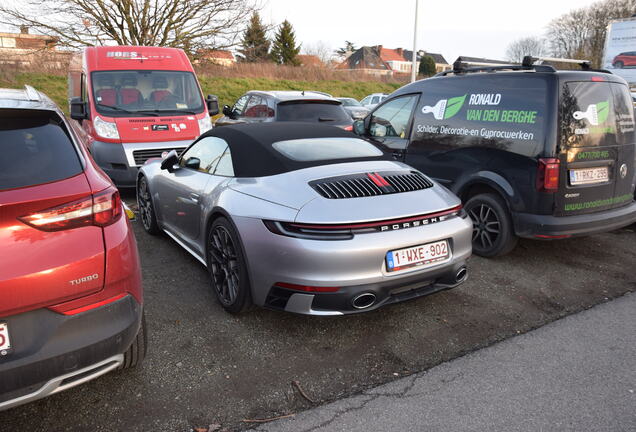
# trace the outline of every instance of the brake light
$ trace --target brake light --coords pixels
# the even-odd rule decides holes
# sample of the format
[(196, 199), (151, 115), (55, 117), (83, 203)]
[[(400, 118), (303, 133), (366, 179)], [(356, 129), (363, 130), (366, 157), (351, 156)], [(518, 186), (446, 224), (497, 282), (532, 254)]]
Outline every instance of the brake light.
[(346, 131), (353, 131), (353, 127), (354, 126), (350, 125), (343, 128)]
[(317, 292), (326, 293), (335, 292), (339, 291), (339, 287), (321, 287), (301, 285), (292, 284), (290, 283), (278, 282), (274, 285), (278, 287), (299, 291), (308, 292)]
[(594, 82), (604, 82), (606, 81), (603, 77), (597, 76), (592, 76), (591, 80)]
[(102, 227), (107, 226), (117, 221), (122, 213), (122, 205), (120, 196), (118, 191), (113, 188), (111, 188), (96, 194), (90, 195), (84, 198), (17, 218), (24, 223), (42, 231), (58, 231), (93, 225)]
[(557, 191), (559, 186), (560, 164), (559, 158), (540, 158), (539, 161), (537, 177), (537, 190), (548, 192), (553, 192)]

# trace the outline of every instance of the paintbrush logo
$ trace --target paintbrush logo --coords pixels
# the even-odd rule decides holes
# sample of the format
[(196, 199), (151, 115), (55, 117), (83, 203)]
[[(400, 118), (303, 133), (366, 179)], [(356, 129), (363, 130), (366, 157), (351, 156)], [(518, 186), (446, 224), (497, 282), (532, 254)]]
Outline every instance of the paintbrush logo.
[(607, 120), (609, 112), (609, 101), (605, 101), (589, 105), (586, 111), (577, 111), (573, 113), (573, 117), (578, 120), (586, 119), (591, 125), (596, 126), (603, 123)]
[(448, 119), (456, 115), (462, 107), (466, 99), (466, 95), (455, 97), (448, 99), (444, 99), (440, 100), (433, 106), (423, 106), (422, 110), (421, 110), (423, 114), (432, 113), (435, 119), (439, 120)]

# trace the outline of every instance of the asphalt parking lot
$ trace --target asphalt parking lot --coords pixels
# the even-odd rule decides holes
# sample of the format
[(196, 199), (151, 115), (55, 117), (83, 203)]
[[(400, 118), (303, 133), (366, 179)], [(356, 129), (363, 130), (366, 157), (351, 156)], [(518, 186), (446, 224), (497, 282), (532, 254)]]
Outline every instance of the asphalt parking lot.
[(111, 431), (185, 431), (218, 423), (229, 430), (244, 429), (254, 425), (242, 420), (267, 418), (294, 413), (427, 368), (623, 294), (636, 291), (636, 224), (615, 232), (556, 242), (521, 241), (514, 253), (496, 260), (471, 258), (469, 280), (459, 288), (365, 314), (335, 318), (306, 317), (258, 309), (237, 317), (225, 313), (215, 300), (205, 268), (167, 236), (152, 237), (144, 233), (139, 222), (134, 222), (143, 268), (149, 343), (149, 354), (141, 369), (113, 373), (84, 385), (31, 404), (0, 413), (0, 430), (56, 431), (71, 430)]

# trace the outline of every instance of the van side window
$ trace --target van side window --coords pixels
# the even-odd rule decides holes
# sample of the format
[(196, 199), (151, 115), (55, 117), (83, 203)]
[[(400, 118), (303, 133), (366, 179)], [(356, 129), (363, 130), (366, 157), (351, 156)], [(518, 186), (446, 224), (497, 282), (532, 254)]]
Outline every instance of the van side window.
[(422, 88), (422, 95), (415, 113), (410, 148), (414, 145), (423, 149), (448, 150), (452, 148), (487, 148), (507, 151), (530, 157), (537, 157), (544, 150), (546, 134), (546, 119), (552, 109), (547, 104), (548, 92), (546, 81), (542, 77), (525, 76), (521, 77), (497, 76), (454, 77), (442, 80), (432, 79)]
[(407, 127), (410, 121), (414, 106), (417, 100), (417, 95), (407, 95), (389, 101), (372, 113), (369, 129), (370, 135), (374, 137), (394, 137), (405, 138), (408, 134)]

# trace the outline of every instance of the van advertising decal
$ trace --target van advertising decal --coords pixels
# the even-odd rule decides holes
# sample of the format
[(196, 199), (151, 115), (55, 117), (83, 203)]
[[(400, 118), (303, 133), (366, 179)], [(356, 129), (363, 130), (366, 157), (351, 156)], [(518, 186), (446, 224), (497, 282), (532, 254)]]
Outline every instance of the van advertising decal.
[[(424, 105), (421, 110), (422, 114), (433, 114), (434, 120), (446, 120), (456, 117), (460, 121), (487, 123), (492, 124), (496, 127), (483, 127), (473, 128), (466, 124), (457, 128), (451, 125), (417, 124), (416, 133), (422, 133), (476, 137), (491, 139), (495, 138), (500, 139), (531, 141), (535, 139), (535, 133), (524, 128), (523, 125), (535, 125), (539, 114), (537, 110), (505, 109), (499, 107), (506, 97), (500, 93), (475, 93), (457, 96), (446, 99), (440, 99), (433, 105)], [(510, 127), (497, 129), (496, 124), (511, 126), (520, 126), (515, 130), (510, 130)], [(467, 108), (462, 115), (458, 115), (465, 104)]]
[(605, 101), (589, 105), (586, 111), (575, 111), (573, 114), (574, 119), (579, 120), (586, 119), (591, 125), (596, 126), (603, 123), (607, 120), (609, 112), (609, 101)]

